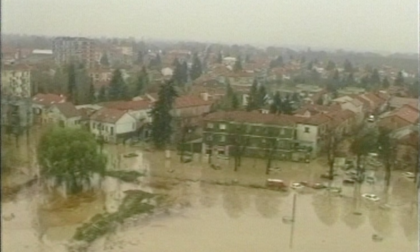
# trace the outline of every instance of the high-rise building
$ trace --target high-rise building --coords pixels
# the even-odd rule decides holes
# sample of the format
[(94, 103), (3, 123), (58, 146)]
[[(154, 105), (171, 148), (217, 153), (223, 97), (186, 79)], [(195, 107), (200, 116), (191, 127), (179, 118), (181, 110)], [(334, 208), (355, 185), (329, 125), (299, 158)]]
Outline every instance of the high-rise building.
[(94, 66), (96, 62), (95, 57), (95, 41), (87, 38), (79, 37), (56, 37), (53, 42), (53, 51), (54, 57), (56, 64), (66, 64), (70, 62), (77, 62), (81, 63), (85, 65), (85, 67), (90, 68)]

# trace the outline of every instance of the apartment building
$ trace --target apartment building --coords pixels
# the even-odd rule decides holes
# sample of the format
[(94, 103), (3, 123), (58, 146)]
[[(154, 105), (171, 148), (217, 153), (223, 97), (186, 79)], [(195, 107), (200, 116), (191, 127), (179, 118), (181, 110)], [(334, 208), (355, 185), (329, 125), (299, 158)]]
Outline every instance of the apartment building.
[(95, 42), (91, 39), (80, 37), (56, 37), (53, 42), (53, 49), (54, 59), (57, 64), (65, 64), (74, 61), (79, 62), (85, 65), (85, 67), (89, 68), (93, 67), (96, 63), (95, 56)]

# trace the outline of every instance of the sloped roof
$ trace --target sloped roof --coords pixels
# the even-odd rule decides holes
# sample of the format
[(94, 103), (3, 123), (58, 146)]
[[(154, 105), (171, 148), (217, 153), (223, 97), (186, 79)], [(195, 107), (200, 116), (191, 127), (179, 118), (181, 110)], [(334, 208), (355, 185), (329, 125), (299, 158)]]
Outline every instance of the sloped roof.
[(146, 110), (150, 108), (151, 108), (152, 104), (153, 103), (147, 100), (138, 100), (136, 101), (119, 101), (105, 102), (100, 104), (100, 105), (105, 107), (110, 108), (121, 110), (130, 110), (135, 111), (142, 110)]
[(406, 121), (414, 124), (415, 123), (419, 120), (419, 111), (408, 106), (404, 106), (391, 113), (390, 117), (391, 116), (397, 116), (405, 120)]
[(57, 103), (52, 106), (54, 106), (67, 118), (69, 118), (81, 116), (81, 114), (79, 110), (77, 110), (75, 106), (70, 102), (67, 102), (63, 103)]
[(175, 101), (174, 108), (176, 109), (180, 109), (190, 107), (203, 106), (207, 105), (211, 105), (213, 103), (210, 101), (206, 101), (200, 97), (198, 96), (190, 95), (186, 95), (188, 96), (181, 96), (176, 98)]
[(62, 103), (66, 101), (66, 97), (62, 95), (50, 94), (44, 94), (38, 93), (40, 94), (36, 94), (32, 99), (35, 104), (38, 104), (46, 106), (51, 105), (57, 103)]
[(115, 123), (123, 116), (128, 112), (125, 111), (116, 109), (108, 108), (103, 108), (93, 113), (90, 118), (95, 121), (106, 123)]

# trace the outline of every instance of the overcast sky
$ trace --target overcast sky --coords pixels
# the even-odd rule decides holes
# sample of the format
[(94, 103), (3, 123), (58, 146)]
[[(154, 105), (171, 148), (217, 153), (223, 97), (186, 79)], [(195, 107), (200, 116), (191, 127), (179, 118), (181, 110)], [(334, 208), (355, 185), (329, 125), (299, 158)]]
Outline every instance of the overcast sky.
[(51, 35), (124, 37), (174, 39), (234, 43), (243, 43), (267, 45), (296, 45), (326, 48), (394, 52), (418, 52), (418, 38), (419, 34), (418, 23), (418, 0), (3, 0), (1, 8), (2, 14), (2, 32), (9, 33)]

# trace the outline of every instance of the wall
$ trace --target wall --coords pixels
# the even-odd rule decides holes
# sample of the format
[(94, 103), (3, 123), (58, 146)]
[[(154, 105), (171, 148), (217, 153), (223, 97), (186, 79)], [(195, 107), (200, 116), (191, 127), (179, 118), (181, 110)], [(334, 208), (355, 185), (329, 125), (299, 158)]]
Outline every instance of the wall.
[[(307, 144), (302, 144), (304, 145), (309, 147), (309, 146), (313, 148), (313, 150), (312, 154), (315, 155), (319, 152), (317, 144), (318, 142), (318, 128), (317, 126), (301, 124), (298, 124), (297, 127), (296, 134), (296, 138), (298, 141), (307, 142)], [(309, 133), (305, 132), (305, 128), (309, 128)]]

